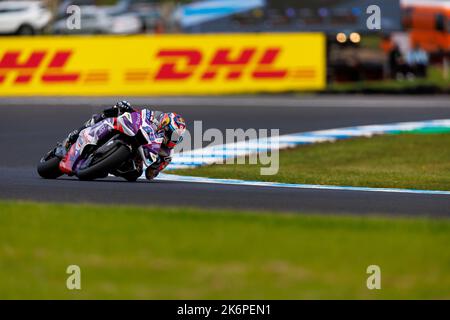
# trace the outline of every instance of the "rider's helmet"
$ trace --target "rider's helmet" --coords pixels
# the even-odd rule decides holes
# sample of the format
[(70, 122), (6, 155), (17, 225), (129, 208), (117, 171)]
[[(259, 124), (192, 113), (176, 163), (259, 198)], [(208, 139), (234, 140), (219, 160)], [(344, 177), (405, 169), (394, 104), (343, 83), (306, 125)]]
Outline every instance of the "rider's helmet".
[(170, 148), (173, 148), (178, 143), (182, 141), (183, 135), (186, 129), (186, 125), (185, 121), (179, 114), (173, 113), (164, 113), (161, 117), (159, 128), (164, 130), (166, 139), (165, 140), (166, 145)]

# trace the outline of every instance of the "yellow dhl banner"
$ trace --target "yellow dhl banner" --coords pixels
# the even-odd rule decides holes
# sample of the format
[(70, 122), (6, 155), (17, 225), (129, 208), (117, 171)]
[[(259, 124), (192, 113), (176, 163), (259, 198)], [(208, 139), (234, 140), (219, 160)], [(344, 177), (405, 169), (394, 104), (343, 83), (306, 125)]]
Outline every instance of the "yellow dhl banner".
[(191, 94), (211, 94), (257, 92), (272, 92), (294, 90), (316, 90), (325, 88), (325, 37), (321, 34), (305, 34), (185, 35), (140, 36), (120, 37), (115, 36), (95, 37), (56, 37), (0, 38), (0, 96), (53, 95), (158, 95)]

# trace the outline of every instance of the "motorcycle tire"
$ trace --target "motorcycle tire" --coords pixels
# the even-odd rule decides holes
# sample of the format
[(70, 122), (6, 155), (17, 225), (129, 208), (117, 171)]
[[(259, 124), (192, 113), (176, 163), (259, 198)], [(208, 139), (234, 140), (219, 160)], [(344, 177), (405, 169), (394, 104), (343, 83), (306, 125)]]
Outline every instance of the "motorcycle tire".
[(118, 167), (131, 156), (131, 152), (127, 146), (121, 144), (116, 148), (108, 152), (102, 158), (94, 160), (92, 164), (88, 167), (77, 171), (76, 176), (81, 180), (93, 180), (97, 178), (105, 177), (110, 171)]
[(55, 179), (63, 175), (59, 168), (59, 164), (61, 160), (57, 157), (52, 156), (54, 157), (46, 158), (42, 158), (40, 162), (37, 167), (37, 171), (39, 175), (43, 178), (48, 179)]

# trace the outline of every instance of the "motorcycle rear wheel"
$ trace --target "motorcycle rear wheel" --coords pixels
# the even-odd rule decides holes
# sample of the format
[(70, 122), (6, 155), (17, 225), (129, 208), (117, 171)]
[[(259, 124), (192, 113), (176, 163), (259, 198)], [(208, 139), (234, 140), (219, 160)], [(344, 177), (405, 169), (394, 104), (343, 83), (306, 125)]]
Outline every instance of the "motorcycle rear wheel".
[(54, 157), (46, 158), (42, 158), (40, 162), (37, 167), (37, 171), (39, 175), (43, 178), (48, 179), (55, 179), (63, 175), (59, 168), (59, 164), (61, 160), (57, 157), (53, 156)]

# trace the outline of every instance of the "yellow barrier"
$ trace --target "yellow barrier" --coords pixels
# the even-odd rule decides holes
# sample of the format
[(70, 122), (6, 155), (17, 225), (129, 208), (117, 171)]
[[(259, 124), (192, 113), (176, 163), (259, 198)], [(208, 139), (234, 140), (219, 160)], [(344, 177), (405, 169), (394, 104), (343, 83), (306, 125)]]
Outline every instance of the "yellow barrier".
[(275, 92), (293, 90), (319, 90), (325, 88), (325, 37), (321, 34), (247, 34), (245, 35), (173, 35), (118, 37), (60, 37), (4, 38), (0, 39), (0, 96), (53, 95), (139, 95), (210, 94), (256, 92)]

